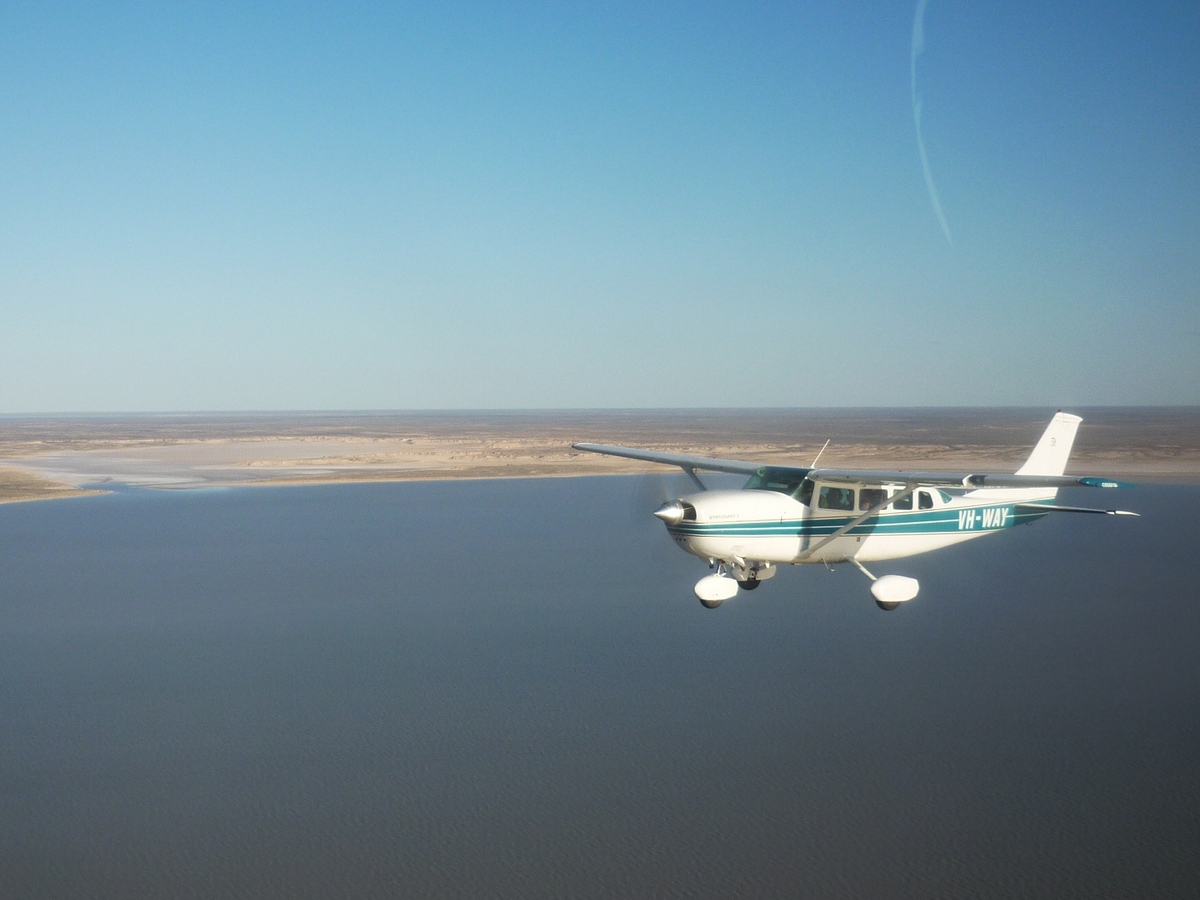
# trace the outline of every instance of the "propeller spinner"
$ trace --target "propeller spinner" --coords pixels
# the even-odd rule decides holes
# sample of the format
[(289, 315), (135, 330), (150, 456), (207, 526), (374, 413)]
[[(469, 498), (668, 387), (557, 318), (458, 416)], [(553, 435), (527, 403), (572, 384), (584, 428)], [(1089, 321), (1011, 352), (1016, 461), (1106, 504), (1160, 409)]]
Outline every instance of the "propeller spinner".
[(668, 525), (674, 525), (684, 520), (687, 510), (687, 506), (679, 500), (673, 500), (665, 503), (652, 514)]

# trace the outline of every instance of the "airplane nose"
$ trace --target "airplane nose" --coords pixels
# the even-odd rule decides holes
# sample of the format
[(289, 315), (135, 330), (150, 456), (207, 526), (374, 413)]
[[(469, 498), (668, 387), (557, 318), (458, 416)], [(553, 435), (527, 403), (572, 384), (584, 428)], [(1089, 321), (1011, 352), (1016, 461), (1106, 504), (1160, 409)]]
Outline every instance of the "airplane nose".
[(677, 524), (683, 520), (684, 514), (684, 508), (682, 503), (676, 499), (665, 503), (652, 514), (668, 525), (672, 525)]

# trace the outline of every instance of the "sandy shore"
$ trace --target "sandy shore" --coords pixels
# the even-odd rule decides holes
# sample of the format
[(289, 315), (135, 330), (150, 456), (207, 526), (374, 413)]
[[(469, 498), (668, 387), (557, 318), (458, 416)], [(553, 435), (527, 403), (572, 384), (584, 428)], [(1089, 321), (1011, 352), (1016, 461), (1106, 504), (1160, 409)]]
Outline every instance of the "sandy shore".
[[(93, 417), (0, 419), (0, 502), (79, 496), (111, 482), (160, 488), (509, 477), (558, 477), (662, 471), (661, 467), (572, 451), (572, 441), (597, 441), (782, 464), (808, 465), (826, 440), (831, 441), (821, 463), (837, 466), (1013, 471), (1023, 460), (1053, 411), (1019, 409), (745, 410), (583, 411), (520, 413), (380, 413)], [(1078, 437), (1070, 471), (1109, 475), (1136, 481), (1200, 483), (1200, 410), (1193, 408), (1079, 409), (1085, 420)]]

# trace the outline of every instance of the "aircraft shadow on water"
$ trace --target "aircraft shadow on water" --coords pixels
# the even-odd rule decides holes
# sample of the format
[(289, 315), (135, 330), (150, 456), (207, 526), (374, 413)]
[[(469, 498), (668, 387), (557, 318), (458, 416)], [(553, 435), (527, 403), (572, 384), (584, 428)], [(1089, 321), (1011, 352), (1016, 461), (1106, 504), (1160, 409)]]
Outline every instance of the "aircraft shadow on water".
[[(1063, 487), (1121, 488), (1130, 486), (1104, 477), (1063, 475), (1081, 418), (1061, 411), (1054, 416), (1024, 465), (1014, 473), (856, 470), (809, 467), (765, 466), (754, 462), (694, 456), (602, 444), (576, 443), (574, 449), (681, 467), (698, 490), (665, 503), (654, 512), (680, 549), (706, 560), (715, 571), (696, 583), (695, 594), (710, 609), (774, 576), (779, 565), (850, 563), (872, 581), (871, 592), (878, 606), (889, 611), (918, 595), (918, 580), (900, 575), (874, 576), (864, 564), (914, 556), (1032, 522), (1050, 513), (1085, 513), (1137, 516), (1129, 511), (1056, 505), (1057, 491)], [(750, 476), (741, 490), (707, 490), (697, 472), (715, 472)]]

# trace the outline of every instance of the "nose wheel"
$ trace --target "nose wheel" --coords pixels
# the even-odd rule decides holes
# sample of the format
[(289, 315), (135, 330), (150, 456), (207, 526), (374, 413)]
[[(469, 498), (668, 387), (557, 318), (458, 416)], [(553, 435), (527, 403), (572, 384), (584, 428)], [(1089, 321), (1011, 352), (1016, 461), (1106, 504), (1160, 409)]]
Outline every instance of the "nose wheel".
[(737, 594), (739, 586), (738, 582), (727, 574), (726, 567), (722, 562), (718, 567), (716, 572), (701, 579), (695, 586), (695, 594), (705, 608), (714, 609)]

